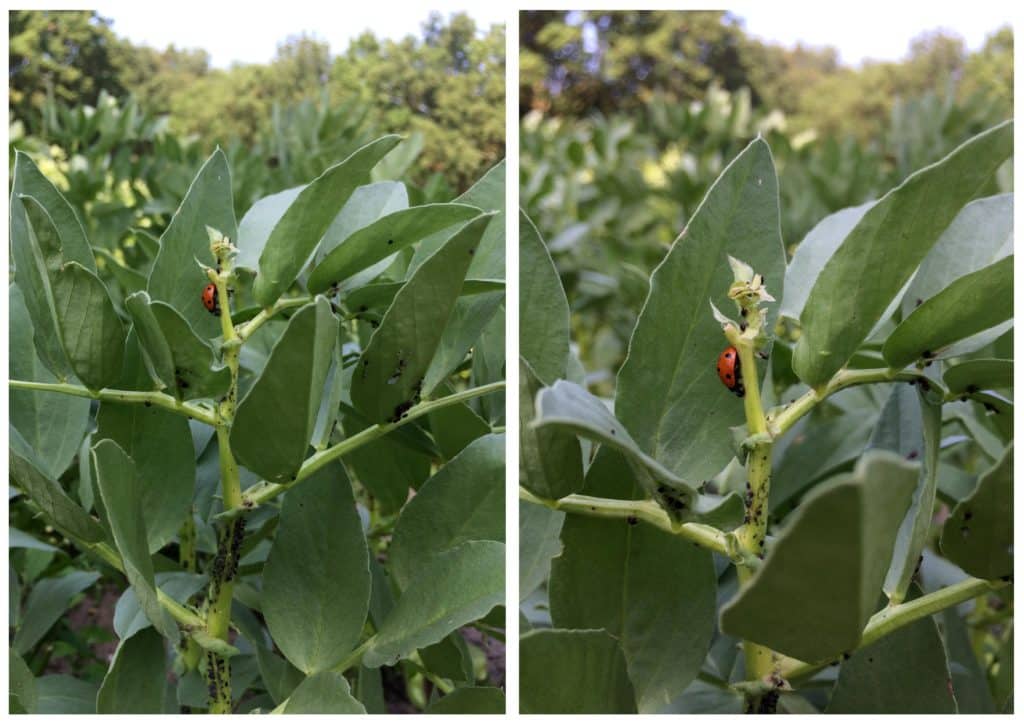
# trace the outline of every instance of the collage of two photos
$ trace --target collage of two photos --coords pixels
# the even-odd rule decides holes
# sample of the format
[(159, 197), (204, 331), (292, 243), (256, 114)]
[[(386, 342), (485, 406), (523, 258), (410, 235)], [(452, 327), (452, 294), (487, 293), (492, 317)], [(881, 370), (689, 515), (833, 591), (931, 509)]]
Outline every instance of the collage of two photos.
[(230, 12), (213, 8), (204, 24), (123, 4), (97, 10), (9, 11), (8, 577), (10, 714), (472, 714), (1013, 713), (1013, 14), (1002, 5), (901, 15), (867, 34), (859, 17), (781, 24), (766, 10), (517, 10), (468, 1), (459, 7), (351, 9), (344, 24), (300, 3), (288, 18), (254, 18), (243, 38), (223, 36)]

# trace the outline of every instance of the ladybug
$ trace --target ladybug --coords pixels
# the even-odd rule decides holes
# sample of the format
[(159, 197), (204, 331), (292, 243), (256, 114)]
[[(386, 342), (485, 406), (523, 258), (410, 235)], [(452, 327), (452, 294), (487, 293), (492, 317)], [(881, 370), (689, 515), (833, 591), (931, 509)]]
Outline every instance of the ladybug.
[(745, 391), (741, 378), (741, 374), (740, 359), (737, 350), (732, 346), (728, 346), (720, 355), (717, 362), (717, 370), (719, 378), (726, 387), (740, 397), (744, 397)]
[(203, 288), (201, 297), (203, 305), (212, 315), (220, 315), (220, 310), (216, 284), (210, 283)]

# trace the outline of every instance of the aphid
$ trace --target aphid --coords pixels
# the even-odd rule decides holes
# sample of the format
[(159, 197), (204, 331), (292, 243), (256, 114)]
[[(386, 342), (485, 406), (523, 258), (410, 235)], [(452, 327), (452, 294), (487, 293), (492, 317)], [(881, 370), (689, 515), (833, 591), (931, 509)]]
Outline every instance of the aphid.
[(717, 362), (717, 370), (719, 378), (726, 387), (740, 397), (744, 397), (745, 391), (741, 378), (741, 369), (740, 360), (736, 348), (729, 345), (720, 355)]
[(215, 284), (209, 283), (203, 289), (201, 297), (203, 305), (211, 314), (218, 315), (220, 314), (219, 300), (217, 294), (217, 289)]

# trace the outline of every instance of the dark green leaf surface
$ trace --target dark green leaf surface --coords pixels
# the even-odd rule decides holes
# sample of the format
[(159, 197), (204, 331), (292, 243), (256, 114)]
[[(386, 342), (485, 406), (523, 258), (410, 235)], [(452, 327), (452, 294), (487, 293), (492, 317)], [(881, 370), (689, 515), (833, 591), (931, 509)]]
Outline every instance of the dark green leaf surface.
[(225, 366), (218, 362), (211, 346), (200, 338), (184, 318), (172, 307), (162, 302), (151, 302), (150, 308), (170, 348), (174, 365), (173, 393), (182, 399), (210, 398), (218, 399), (230, 388), (230, 372)]
[(268, 692), (275, 704), (279, 705), (289, 697), (294, 690), (305, 678), (302, 672), (293, 666), (289, 662), (262, 646), (256, 646), (256, 655), (261, 679)]
[(367, 615), (370, 593), (370, 578), (367, 547), (359, 517), (356, 513), (351, 486), (340, 465), (333, 464), (324, 468), (288, 494), (283, 505), (280, 524), (264, 569), (262, 600), (263, 614), (277, 646), (290, 662), (308, 675), (325, 670), (338, 663), (356, 644)]
[(470, 541), (435, 556), (417, 572), (377, 632), (374, 643), (363, 657), (363, 664), (371, 668), (391, 664), (419, 649), (439, 641), (452, 631), (487, 614), (491, 609), (504, 602), (504, 544), (492, 541)]
[(1012, 317), (1013, 259), (1011, 255), (982, 269), (961, 277), (918, 307), (894, 330), (883, 346), (883, 354), (892, 367), (901, 368), (922, 357), (926, 358), (954, 343), (990, 328)]
[(100, 714), (159, 714), (164, 712), (163, 704), (166, 681), (166, 656), (163, 641), (159, 633), (148, 627), (120, 643), (110, 667), (99, 690), (96, 701), (96, 712)]
[(329, 168), (299, 193), (275, 225), (259, 257), (259, 273), (254, 284), (253, 293), (258, 303), (265, 307), (272, 305), (293, 282), (331, 224), (355, 189), (367, 181), (373, 166), (400, 142), (400, 136), (390, 135), (378, 139), (357, 150), (345, 160)]
[(520, 714), (589, 714), (636, 713), (633, 688), (626, 670), (626, 663), (617, 641), (604, 631), (537, 630), (522, 636), (520, 642)]
[(68, 262), (53, 277), (53, 294), (57, 320), (65, 351), (72, 369), (86, 387), (96, 390), (111, 386), (120, 374), (124, 357), (125, 329), (110, 300), (105, 286), (94, 274), (75, 262)]
[(982, 390), (1003, 390), (1013, 387), (1013, 361), (1001, 359), (972, 359), (950, 367), (945, 370), (943, 376), (943, 381), (950, 393), (954, 395), (965, 392), (974, 392)]
[(783, 654), (811, 662), (828, 659), (857, 646), (864, 626), (872, 615), (888, 569), (898, 528), (909, 506), (919, 473), (918, 466), (885, 451), (870, 451), (862, 457), (853, 473), (816, 488), (803, 500), (791, 523), (783, 530), (768, 551), (767, 558), (746, 587), (721, 610), (720, 623), (722, 631), (736, 637), (755, 641)]
[(133, 323), (133, 328), (143, 352), (146, 368), (153, 382), (161, 389), (179, 390), (175, 377), (175, 366), (172, 347), (165, 335), (154, 313), (149, 295), (144, 290), (127, 296), (124, 301), (124, 305)]
[(433, 674), (452, 681), (457, 684), (471, 682), (475, 680), (472, 657), (465, 641), (459, 631), (454, 631), (439, 642), (420, 649), (418, 654), (425, 668)]
[(40, 677), (35, 683), (38, 697), (37, 713), (54, 715), (65, 714), (95, 714), (98, 689), (98, 684), (62, 674), (53, 674)]
[[(428, 414), (431, 432), (435, 442), (446, 460), (451, 460), (475, 440), (489, 433), (492, 428), (466, 403), (445, 406)], [(445, 389), (446, 394), (453, 391), (449, 388)]]
[(330, 671), (323, 671), (306, 678), (292, 693), (283, 711), (284, 714), (366, 714), (366, 710), (361, 703), (352, 696), (347, 679), (341, 673)]
[(996, 170), (1012, 152), (1013, 122), (1006, 122), (971, 139), (940, 161), (917, 172), (882, 198), (863, 216), (819, 274), (801, 314), (802, 334), (794, 350), (793, 367), (800, 379), (812, 387), (823, 385), (852, 356), (943, 232), (959, 212), (989, 181)]
[(943, 526), (940, 544), (943, 555), (973, 576), (989, 579), (1012, 575), (1013, 569), (1013, 472), (1013, 448), (1011, 444), (992, 468), (981, 475), (973, 492), (958, 504)]
[(293, 315), (286, 329), (273, 348), (265, 367), (239, 404), (230, 435), (231, 448), (242, 465), (272, 482), (286, 482), (294, 476), (306, 456), (314, 428), (339, 324), (325, 298), (317, 297), (315, 301), (303, 307)]
[[(84, 436), (88, 425), (90, 402), (86, 399), (63, 395), (11, 389), (9, 393), (9, 421), (33, 450), (37, 459), (45, 468), (42, 472), (53, 479), (59, 477), (71, 463)], [(9, 375), (11, 379), (56, 383), (57, 379), (43, 363), (33, 343), (33, 327), (20, 289), (12, 284), (9, 288)]]
[(398, 293), (360, 358), (353, 376), (351, 395), (354, 406), (368, 417), (371, 423), (397, 419), (418, 400), (424, 380), (459, 295), (468, 267), (489, 217), (481, 216), (467, 224), (438, 251), (422, 264)]
[(17, 655), (13, 649), (9, 649), (9, 714), (25, 713), (32, 714), (37, 713), (38, 700), (37, 683), (32, 673), (21, 657)]
[(101, 440), (92, 447), (92, 457), (96, 474), (95, 479), (117, 549), (121, 555), (125, 574), (136, 595), (143, 612), (160, 634), (176, 643), (179, 637), (177, 626), (158, 601), (152, 560), (150, 556), (143, 513), (143, 488), (135, 464), (116, 443), (110, 440)]
[(43, 473), (31, 462), (10, 448), (9, 453), (10, 481), (22, 490), (42, 511), (48, 520), (57, 527), (83, 542), (92, 543), (103, 541), (107, 536), (99, 523), (68, 496), (59, 483)]
[(159, 251), (149, 275), (148, 292), (152, 300), (165, 302), (180, 313), (200, 337), (209, 339), (221, 333), (220, 322), (202, 305), (201, 292), (210, 281), (196, 260), (212, 268), (216, 262), (211, 252), (207, 226), (217, 230), (233, 243), (237, 241), (237, 230), (232, 197), (230, 172), (227, 158), (219, 147), (207, 160), (199, 171), (166, 230), (161, 237)]
[(566, 516), (565, 512), (553, 510), (548, 507), (520, 501), (519, 506), (519, 600), (523, 601), (547, 579), (550, 572), (551, 562), (561, 551), (560, 533)]
[(400, 588), (404, 589), (420, 569), (433, 557), (466, 541), (479, 540), (504, 541), (505, 525), (504, 488), (505, 461), (504, 457), (505, 435), (497, 434), (478, 438), (428, 480), (403, 508), (395, 528), (391, 546), (389, 550), (392, 576)]
[(25, 604), (21, 621), (11, 645), (14, 651), (22, 655), (28, 655), (70, 605), (73, 598), (98, 580), (100, 574), (90, 571), (73, 571), (64, 575), (41, 579), (33, 586)]
[[(346, 462), (351, 465), (357, 476), (374, 497), (384, 515), (390, 515), (398, 511), (409, 498), (409, 488), (417, 488), (430, 476), (431, 458), (423, 453), (410, 450), (399, 438), (401, 430), (397, 430), (358, 448), (346, 456)], [(346, 436), (350, 437), (367, 428), (368, 424), (347, 414), (343, 419), (343, 426)]]
[(957, 712), (963, 714), (990, 714), (995, 713), (994, 705), (986, 673), (980, 663), (971, 643), (967, 626), (956, 607), (949, 607), (941, 613), (940, 620), (957, 706)]
[[(709, 299), (722, 311), (736, 308), (726, 295), (734, 277), (726, 257), (730, 254), (764, 275), (769, 293), (782, 299), (785, 256), (780, 233), (777, 180), (770, 151), (763, 139), (756, 139), (732, 161), (715, 182), (685, 228), (651, 278), (650, 291), (631, 338), (628, 356), (617, 377), (616, 414), (642, 450), (681, 477), (691, 480), (707, 479), (718, 473), (734, 456), (728, 429), (744, 422), (743, 403), (719, 382), (714, 364), (726, 344), (719, 324), (711, 314)], [(779, 305), (769, 303), (767, 329), (772, 329)]]
[(542, 386), (527, 362), (520, 356), (519, 365), (519, 384), (520, 454), (519, 470), (520, 484), (543, 499), (556, 499), (581, 491), (584, 485), (582, 454), (579, 442), (574, 432), (552, 427), (538, 429), (533, 425), (535, 417), (534, 401)]
[(569, 307), (558, 273), (545, 245), (532, 221), (520, 210), (519, 217), (520, 303), (520, 354), (530, 365), (538, 379), (547, 385), (565, 376), (566, 362), (569, 355)]
[(424, 713), (429, 714), (505, 714), (505, 698), (502, 690), (495, 687), (482, 687), (468, 686), (458, 688), (432, 703)]
[(424, 376), (422, 395), (432, 395), (444, 380), (463, 363), (467, 354), (481, 335), (484, 329), (505, 301), (504, 291), (468, 295), (466, 288), (472, 280), (466, 279), (461, 294), (455, 303), (434, 356)]
[(432, 234), (479, 215), (480, 210), (464, 204), (429, 204), (401, 210), (391, 213), (356, 231), (338, 245), (315, 267), (308, 280), (307, 287), (311, 293), (319, 293)]

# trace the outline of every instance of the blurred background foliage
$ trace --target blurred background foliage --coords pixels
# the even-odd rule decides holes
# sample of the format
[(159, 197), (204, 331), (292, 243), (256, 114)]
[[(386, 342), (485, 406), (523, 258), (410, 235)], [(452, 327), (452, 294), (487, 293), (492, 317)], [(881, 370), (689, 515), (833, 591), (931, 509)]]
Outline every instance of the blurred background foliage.
[[(647, 293), (647, 278), (728, 161), (759, 133), (769, 142), (779, 173), (783, 238), (790, 255), (812, 226), (832, 212), (879, 197), (916, 170), (936, 160), (973, 135), (1013, 115), (1013, 30), (1008, 26), (994, 31), (981, 49), (969, 53), (960, 37), (932, 32), (915, 38), (902, 62), (869, 62), (855, 69), (840, 64), (836, 48), (774, 45), (747, 35), (740, 18), (723, 11), (525, 11), (520, 14), (520, 202), (545, 238), (561, 275), (572, 309), (573, 338), (590, 383), (600, 394), (610, 394), (634, 324)], [(1000, 176), (1000, 190), (1012, 190), (1012, 171), (1009, 164)]]
[(10, 161), (15, 148), (27, 151), (77, 208), (95, 245), (113, 250), (132, 244), (138, 228), (158, 236), (205, 158), (219, 144), (229, 156), (238, 217), (258, 198), (308, 181), (376, 136), (395, 131), (410, 138), (375, 171), (375, 180), (400, 179), (409, 187), (410, 204), (453, 198), (504, 157), (504, 27), (478, 28), (470, 16), (430, 14), (419, 35), (395, 41), (364, 33), (335, 55), (327, 44), (307, 36), (288, 37), (269, 64), (237, 64), (227, 69), (214, 69), (205, 50), (137, 46), (113, 33), (110, 20), (92, 11), (11, 11), (9, 65)]

